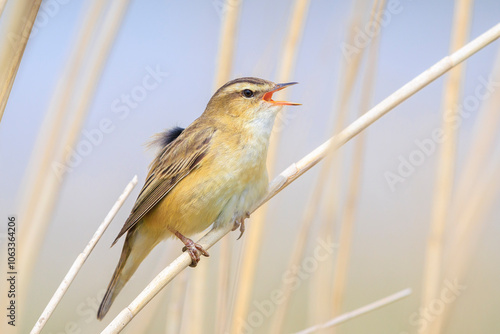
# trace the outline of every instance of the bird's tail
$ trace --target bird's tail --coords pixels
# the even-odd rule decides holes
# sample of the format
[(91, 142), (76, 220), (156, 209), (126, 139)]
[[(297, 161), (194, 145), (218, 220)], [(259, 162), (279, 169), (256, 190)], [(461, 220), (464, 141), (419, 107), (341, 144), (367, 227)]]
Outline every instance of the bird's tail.
[(119, 262), (116, 268), (100, 306), (97, 315), (98, 320), (102, 320), (107, 313), (117, 295), (129, 280), (143, 260), (156, 245), (157, 242), (144, 233), (140, 233), (140, 228), (132, 228), (127, 234)]

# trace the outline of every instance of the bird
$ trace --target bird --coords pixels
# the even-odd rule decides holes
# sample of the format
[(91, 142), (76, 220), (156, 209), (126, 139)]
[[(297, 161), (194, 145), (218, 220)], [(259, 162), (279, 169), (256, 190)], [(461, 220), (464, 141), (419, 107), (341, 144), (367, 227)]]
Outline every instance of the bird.
[(213, 224), (214, 229), (233, 224), (232, 230), (240, 229), (240, 238), (245, 229), (244, 222), (252, 208), (265, 196), (268, 185), (266, 162), (269, 142), (276, 116), (283, 106), (301, 104), (284, 101), (276, 101), (272, 99), (274, 93), (297, 83), (293, 82), (279, 84), (255, 77), (241, 77), (228, 82), (219, 88), (210, 99), (202, 115), (185, 128), (175, 127), (156, 135), (150, 144), (158, 148), (157, 154), (150, 166), (148, 175), (128, 218), (111, 246), (126, 234), (120, 258), (97, 313), (97, 319), (102, 320), (109, 310), (116, 297), (145, 258), (158, 243), (170, 237), (176, 237), (184, 243), (183, 251), (188, 251), (192, 261), (190, 266), (195, 267), (200, 260), (200, 256), (209, 256), (208, 252), (200, 245), (192, 241), (188, 236), (201, 232)]

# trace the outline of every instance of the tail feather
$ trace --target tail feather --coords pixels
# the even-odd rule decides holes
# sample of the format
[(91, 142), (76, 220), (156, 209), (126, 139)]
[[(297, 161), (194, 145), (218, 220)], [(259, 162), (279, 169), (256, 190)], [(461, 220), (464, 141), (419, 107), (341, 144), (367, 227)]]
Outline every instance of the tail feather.
[(126, 238), (119, 261), (99, 308), (97, 315), (97, 319), (102, 320), (109, 310), (116, 297), (134, 273), (143, 260), (156, 245), (158, 243), (151, 240), (146, 236), (141, 234), (139, 228), (134, 228), (128, 232)]

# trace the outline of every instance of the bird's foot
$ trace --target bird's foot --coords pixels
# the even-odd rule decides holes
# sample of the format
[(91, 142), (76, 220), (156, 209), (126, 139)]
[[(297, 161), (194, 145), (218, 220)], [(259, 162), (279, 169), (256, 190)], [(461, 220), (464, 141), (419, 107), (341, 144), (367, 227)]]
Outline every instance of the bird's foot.
[(186, 245), (182, 250), (183, 252), (187, 251), (192, 259), (192, 264), (191, 262), (190, 266), (195, 268), (200, 260), (200, 254), (206, 257), (209, 257), (209, 253), (200, 245), (190, 240), (192, 244), (186, 244)]
[(200, 260), (200, 255), (202, 255), (206, 257), (209, 257), (209, 253), (200, 245), (194, 242), (190, 239), (184, 236), (178, 232), (175, 232), (175, 235), (186, 245), (182, 249), (183, 252), (187, 251), (192, 259), (192, 264), (191, 262), (190, 266), (195, 268)]
[(241, 238), (245, 230), (245, 219), (250, 217), (250, 213), (248, 212), (246, 212), (244, 216), (238, 217), (240, 218), (235, 219), (234, 224), (232, 231), (234, 231), (239, 228), (240, 230), (240, 234), (238, 238), (236, 239), (238, 240)]

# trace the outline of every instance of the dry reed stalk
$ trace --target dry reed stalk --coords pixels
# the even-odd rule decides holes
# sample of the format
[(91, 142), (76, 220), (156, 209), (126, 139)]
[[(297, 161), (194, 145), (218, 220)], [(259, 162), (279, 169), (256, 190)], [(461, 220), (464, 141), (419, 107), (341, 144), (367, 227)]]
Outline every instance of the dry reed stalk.
[[(13, 84), (36, 17), (42, 0), (36, 0), (32, 1), (26, 0), (17, 0), (12, 6), (9, 15), (5, 15), (3, 19), (8, 20), (5, 35), (0, 37), (0, 123), (13, 85)], [(7, 1), (0, 1), (0, 17), (2, 14)]]
[[(451, 212), (451, 221), (457, 221), (456, 225), (447, 248), (447, 254), (451, 254), (445, 264), (443, 277), (460, 279), (464, 276), (474, 250), (475, 242), (474, 238), (478, 236), (485, 223), (484, 216), (491, 207), (496, 193), (500, 187), (500, 182), (497, 172), (500, 168), (500, 163), (497, 163), (497, 167), (491, 169), (489, 174), (484, 170), (488, 163), (488, 158), (492, 157), (495, 149), (495, 139), (500, 127), (500, 115), (497, 111), (500, 100), (500, 92), (494, 90), (484, 103), (478, 115), (472, 140), (463, 171), (459, 178), (456, 194), (453, 200)], [(445, 326), (455, 304), (453, 303), (445, 308), (444, 312), (436, 318), (434, 326), (438, 332)], [(500, 49), (498, 50), (492, 76), (492, 81), (497, 82), (500, 77)]]
[[(280, 174), (270, 183), (268, 192), (264, 199), (255, 207), (254, 211), (261, 206), (318, 163), (331, 151), (339, 148), (391, 110), (445, 73), (465, 60), (500, 37), (500, 23), (491, 28), (463, 47), (452, 54), (445, 57), (403, 86), (352, 123), (345, 129), (337, 135), (331, 138), (297, 162), (292, 164)], [(187, 253), (183, 253), (160, 273), (152, 281), (134, 300), (128, 307), (121, 311), (118, 315), (105, 329), (102, 333), (119, 333), (145, 305), (168, 283), (191, 263), (191, 258)], [(227, 225), (217, 230), (212, 229), (197, 242), (207, 250), (232, 230), (232, 224)]]
[[(469, 192), (470, 198), (468, 202), (465, 206), (460, 208), (460, 213), (458, 224), (461, 228), (457, 231), (458, 235), (456, 241), (450, 245), (449, 253), (454, 255), (450, 259), (450, 263), (445, 265), (443, 278), (455, 279), (462, 283), (465, 276), (480, 233), (485, 223), (485, 219), (488, 212), (495, 207), (495, 201), (500, 191), (500, 165), (500, 161), (497, 161), (494, 167), (490, 169), (489, 173), (483, 173), (481, 178)], [(444, 308), (442, 312), (438, 315), (430, 325), (433, 331), (437, 333), (442, 332), (456, 303), (451, 303)]]
[[(254, 284), (258, 257), (262, 242), (262, 238), (264, 229), (264, 221), (267, 214), (267, 206), (265, 206), (254, 215), (253, 215), (250, 221), (252, 228), (247, 230), (246, 240), (242, 252), (241, 264), (236, 290), (235, 304), (233, 308), (233, 315), (230, 328), (232, 333), (237, 333), (241, 331), (242, 321), (246, 316), (248, 312), (252, 290)], [(287, 35), (284, 43), (277, 76), (277, 82), (286, 82), (290, 81), (291, 74), (296, 62), (297, 55), (305, 24), (310, 0), (296, 0), (293, 5), (292, 12), (289, 23)], [(267, 167), (269, 173), (273, 174), (279, 141), (279, 137), (275, 130), (273, 132), (268, 150)], [(280, 115), (277, 116), (276, 123), (280, 122)]]
[[(305, 209), (303, 217), (299, 226), (299, 232), (291, 250), (291, 254), (287, 268), (290, 270), (298, 265), (304, 254), (314, 217), (317, 212), (317, 203), (321, 202), (322, 194), (325, 182), (331, 172), (332, 165), (339, 160), (337, 159), (337, 153), (327, 156), (324, 163), (321, 167), (313, 192), (309, 199)], [(348, 111), (348, 105), (358, 71), (362, 55), (362, 52), (355, 54), (352, 60), (347, 62), (346, 67), (346, 71), (343, 75), (343, 80), (345, 83), (342, 87), (342, 91), (339, 95), (339, 112), (336, 116), (333, 108), (332, 120), (336, 117), (332, 136), (340, 132), (342, 126), (346, 123)], [(290, 285), (283, 282), (281, 288), (283, 292), (283, 301), (277, 308), (271, 327), (271, 332), (277, 333), (282, 332), (282, 327), (284, 323), (292, 293)], [(356, 9), (360, 2), (353, 8), (348, 40), (353, 41), (355, 34), (354, 27), (361, 25), (362, 20)], [(325, 319), (331, 313), (311, 307), (311, 313), (316, 315), (318, 321)], [(317, 290), (321, 288), (313, 284), (314, 288), (312, 295), (317, 301), (323, 300), (326, 294)], [(316, 272), (315, 278), (323, 276)], [(322, 305), (329, 305), (325, 301)], [(322, 231), (326, 234), (324, 227)]]
[[(462, 76), (464, 72), (464, 65), (457, 67), (451, 71), (445, 82), (443, 113), (443, 141), (440, 159), (438, 163), (436, 176), (435, 193), (431, 215), (431, 225), (427, 243), (426, 257), (424, 267), (422, 294), (422, 306), (428, 305), (432, 300), (438, 296), (441, 281), (444, 246), (444, 232), (452, 194), (455, 170), (454, 166), (456, 158), (457, 128), (453, 123), (446, 120), (453, 119), (458, 115), (458, 105), (462, 87)], [(465, 44), (469, 34), (473, 0), (457, 0), (456, 2), (450, 49), (451, 53)], [(429, 328), (428, 333), (438, 333)]]
[[(83, 82), (81, 86), (82, 92), (76, 99), (76, 106), (73, 121), (69, 126), (65, 144), (63, 145), (64, 149), (70, 147), (74, 147), (81, 134), (81, 130), (100, 78), (117, 34), (121, 26), (124, 17), (131, 0), (113, 0), (101, 21), (103, 22), (92, 48), (89, 53), (89, 57), (83, 65), (82, 71), (83, 75), (82, 78)], [(70, 152), (64, 152), (61, 156), (61, 161), (66, 161), (70, 155)]]
[(242, 243), (236, 253), (235, 260), (235, 266), (234, 266), (232, 278), (229, 284), (230, 292), (229, 294), (230, 298), (228, 301), (228, 318), (224, 322), (221, 333), (230, 333), (232, 323), (232, 319), (234, 318), (234, 306), (239, 296), (235, 293), (236, 289), (240, 280), (243, 252), (246, 249), (244, 244), (248, 242), (248, 240), (242, 237)]
[[(301, 225), (305, 225), (302, 229), (308, 233), (303, 236), (307, 236), (316, 214), (320, 214), (318, 235), (333, 235), (333, 230), (335, 218), (339, 210), (341, 186), (341, 166), (344, 155), (340, 152), (335, 152), (328, 156), (321, 168), (313, 192), (319, 202), (312, 202), (312, 197), (306, 207)], [(341, 76), (340, 92), (338, 96), (338, 101), (332, 109), (331, 119), (332, 127), (332, 135), (339, 133), (346, 124), (350, 108), (351, 99), (365, 49), (364, 48), (349, 59), (343, 58), (340, 66), (343, 70)], [(331, 291), (323, 290), (331, 287), (330, 283), (333, 277), (333, 260), (319, 267), (312, 277), (310, 297), (314, 305), (322, 305), (322, 307), (315, 308), (311, 307), (309, 313), (312, 323), (317, 323), (329, 318), (332, 313), (329, 307), (331, 303)], [(358, 1), (353, 4), (347, 39), (352, 46), (356, 35), (355, 28), (363, 25), (362, 13), (365, 12), (368, 1)], [(298, 249), (294, 260), (290, 260), (290, 266), (296, 264), (303, 258), (304, 247)], [(316, 203), (321, 203), (319, 211), (316, 207)], [(376, 0), (371, 8), (376, 7)], [(284, 322), (284, 313), (281, 321)]]
[[(346, 287), (347, 276), (355, 217), (361, 184), (363, 160), (365, 141), (365, 133), (361, 133), (358, 137), (354, 145), (354, 152), (349, 183), (347, 190), (346, 202), (340, 222), (339, 246), (333, 273), (332, 301), (331, 316), (335, 316), (340, 313)], [(360, 115), (366, 110), (368, 110), (372, 99), (375, 81), (375, 77), (379, 42), (379, 34), (373, 39), (368, 51), (368, 56), (359, 107)], [(382, 13), (385, 6), (385, 0), (376, 1), (374, 3), (370, 16), (370, 23), (380, 22)], [(330, 223), (334, 217), (329, 217)]]
[(206, 320), (207, 306), (207, 302), (206, 302), (208, 291), (206, 282), (209, 275), (209, 266), (210, 262), (206, 262), (199, 263), (195, 271), (192, 271), (189, 276), (189, 280), (187, 288), (184, 308), (180, 326), (181, 326), (181, 331), (177, 333), (186, 333), (190, 334), (195, 333), (206, 333), (208, 325)]
[(127, 185), (122, 193), (102, 222), (83, 251), (78, 256), (71, 267), (44, 310), (30, 333), (33, 334), (40, 333), (43, 328), (57, 306), (87, 259), (117, 213), (136, 185), (138, 180), (137, 175), (136, 174)]
[(216, 89), (217, 89), (228, 81), (231, 77), (236, 40), (239, 14), (240, 12), (242, 0), (234, 0), (230, 1), (225, 1), (223, 9), (223, 13), (222, 24), (220, 32), (219, 44), (217, 60), (217, 68), (215, 72), (215, 79), (214, 84)]
[[(114, 0), (102, 18), (103, 23), (99, 28), (97, 36), (88, 53), (88, 57), (82, 64), (79, 73), (77, 90), (72, 92), (72, 102), (71, 106), (75, 109), (66, 132), (63, 137), (62, 142), (55, 151), (54, 162), (65, 165), (70, 153), (68, 148), (73, 148), (79, 136), (90, 104), (93, 98), (97, 84), (106, 60), (129, 3), (129, 0)], [(24, 243), (24, 252), (20, 253), (20, 259), (25, 279), (21, 281), (25, 292), (29, 283), (28, 279), (31, 275), (38, 251), (42, 245), (43, 241), (59, 192), (63, 175), (47, 169), (47, 174), (43, 176), (43, 187), (37, 204), (33, 210), (27, 209), (31, 219), (23, 219), (31, 223), (29, 229), (25, 228)], [(49, 160), (48, 169), (52, 163)], [(86, 25), (81, 29), (88, 29)]]
[[(42, 124), (30, 161), (29, 166), (33, 166), (28, 171), (25, 178), (28, 179), (24, 191), (23, 206), (21, 210), (25, 224), (29, 226), (37, 215), (35, 213), (37, 206), (40, 202), (41, 194), (45, 186), (44, 184), (46, 177), (50, 172), (50, 168), (61, 140), (66, 114), (69, 107), (71, 92), (75, 90), (79, 69), (81, 69), (83, 61), (89, 47), (93, 32), (92, 27), (97, 28), (97, 22), (100, 14), (103, 10), (105, 2), (101, 1), (94, 1), (89, 7), (80, 24), (82, 27), (78, 34), (76, 47), (73, 48), (64, 72), (59, 81), (52, 99), (46, 116)], [(23, 229), (22, 233), (29, 229)]]
[(354, 318), (372, 311), (397, 301), (410, 295), (413, 291), (409, 288), (398, 292), (369, 304), (357, 309), (353, 311), (348, 312), (322, 324), (313, 326), (301, 331), (294, 333), (295, 334), (307, 334), (317, 332), (317, 331), (335, 326)]
[[(163, 305), (168, 304), (168, 307), (174, 308), (174, 304), (178, 302), (177, 291), (177, 285), (181, 285), (184, 279), (185, 273), (183, 272), (178, 279), (178, 283), (170, 285), (162, 295), (151, 302), (148, 306), (147, 311), (143, 312), (140, 322), (135, 322), (130, 325), (129, 330), (132, 333), (138, 333), (143, 332), (149, 328), (158, 315), (158, 309)], [(160, 272), (169, 262), (170, 255), (174, 252), (178, 251), (178, 245), (173, 243), (167, 246), (152, 271), (154, 273)], [(179, 321), (177, 316), (174, 320), (174, 313), (168, 313), (162, 318), (165, 322), (165, 326), (169, 328), (169, 323), (173, 322), (172, 327), (174, 327)], [(166, 302), (168, 297), (168, 303)], [(182, 304), (184, 301), (182, 298)]]
[[(215, 74), (215, 89), (217, 89), (225, 83), (230, 80), (233, 66), (238, 27), (238, 20), (241, 9), (241, 0), (234, 1), (224, 1), (222, 24), (220, 34), (219, 48), (217, 60), (217, 68)], [(215, 326), (217, 332), (222, 334), (222, 329), (228, 316), (229, 290), (229, 276), (231, 259), (232, 239), (226, 238), (221, 241), (217, 285), (217, 300)], [(206, 284), (208, 272), (208, 268), (204, 267), (201, 272), (197, 272), (193, 279), (198, 282), (196, 284), (200, 289), (198, 297), (203, 298), (206, 294)], [(204, 316), (205, 303), (195, 301), (193, 307), (198, 308), (200, 316)], [(195, 333), (201, 333), (205, 330), (202, 326), (197, 328), (201, 331)]]
[[(81, 62), (68, 63), (66, 74), (59, 82), (47, 114), (43, 122), (30, 159), (29, 167), (26, 174), (21, 205), (19, 211), (23, 221), (23, 227), (20, 232), (19, 238), (26, 241), (21, 244), (19, 268), (24, 274), (19, 281), (19, 287), (20, 291), (26, 291), (29, 286), (32, 271), (36, 258), (27, 247), (34, 247), (29, 241), (29, 233), (43, 233), (46, 229), (41, 228), (46, 222), (55, 202), (55, 197), (48, 195), (54, 192), (53, 186), (47, 183), (49, 175), (54, 174), (50, 168), (60, 144), (62, 132), (64, 128), (64, 120), (68, 102), (74, 87), (70, 81), (63, 82), (64, 79), (76, 78), (76, 70), (80, 68)], [(90, 41), (87, 31), (93, 31), (84, 26), (78, 37), (82, 38), (82, 44)], [(72, 55), (74, 60), (82, 60), (85, 53), (79, 48)], [(101, 7), (101, 1), (94, 1), (94, 7)], [(88, 14), (95, 14), (90, 6)], [(21, 308), (26, 304), (20, 303)], [(24, 298), (22, 294), (19, 298)], [(20, 314), (25, 313), (21, 310)]]
[[(183, 270), (188, 267), (191, 262), (190, 255), (184, 252), (172, 262), (152, 280), (144, 290), (134, 299), (130, 305), (119, 313), (115, 318), (101, 333), (119, 333), (132, 319), (160, 290)], [(204, 249), (208, 250), (227, 233), (233, 228), (228, 223), (224, 228), (217, 230), (212, 230), (200, 240), (198, 242)]]
[[(181, 322), (183, 318), (183, 310), (187, 293), (187, 272), (183, 271), (185, 272), (180, 273), (177, 283), (172, 291), (170, 296), (168, 300), (168, 305), (165, 324), (166, 324), (165, 333), (181, 333)], [(140, 331), (130, 331), (133, 333), (137, 333)]]
[[(464, 208), (469, 201), (470, 197), (470, 191), (478, 180), (478, 176), (482, 175), (483, 168), (494, 150), (495, 144), (495, 138), (499, 132), (500, 122), (500, 114), (497, 109), (500, 104), (500, 93), (498, 90), (490, 91), (490, 96), (486, 97), (478, 114), (478, 118), (475, 124), (470, 146), (462, 173), (459, 177), (459, 179), (453, 200), (453, 205), (457, 208)], [(495, 63), (493, 67), (491, 81), (496, 82), (500, 82), (500, 47), (497, 53)], [(456, 244), (456, 235), (453, 234), (451, 244)], [(457, 214), (452, 220), (457, 219), (461, 214)], [(457, 224), (457, 230), (461, 229), (460, 224)]]
[[(0, 17), (1, 19), (2, 15), (4, 9), (7, 2), (7, 0), (0, 0)], [(1, 120), (1, 115), (0, 117), (0, 122)], [(39, 5), (41, 2), (40, 0)], [(33, 22), (34, 24), (34, 21)]]
[[(40, 134), (37, 139), (30, 163), (31, 168), (27, 174), (28, 181), (23, 200), (23, 206), (21, 210), (27, 228), (33, 223), (37, 206), (40, 200), (47, 174), (49, 174), (51, 165), (58, 147), (63, 126), (65, 114), (69, 105), (70, 92), (74, 89), (77, 76), (77, 69), (81, 68), (85, 52), (89, 45), (91, 38), (90, 29), (82, 29), (77, 40), (81, 41), (70, 57), (72, 61), (68, 63), (66, 71), (59, 83), (48, 110), (48, 114), (45, 119), (40, 130)], [(90, 7), (87, 17), (94, 19), (89, 21), (90, 26), (96, 26), (98, 15), (102, 9), (103, 1), (96, 1), (93, 3), (100, 6)], [(23, 229), (22, 233), (29, 229)], [(26, 237), (22, 235), (23, 240)], [(87, 22), (87, 18), (83, 21)]]
[(215, 324), (215, 333), (223, 333), (226, 326), (227, 319), (229, 318), (229, 298), (230, 296), (229, 291), (230, 287), (229, 282), (229, 272), (231, 260), (232, 248), (232, 240), (229, 238), (225, 238), (221, 240), (219, 249), (220, 253), (218, 279), (216, 314)]
[[(2, 17), (0, 35), (0, 122), (1, 122), (8, 99), (25, 49), (41, 2), (41, 0), (30, 1), (22, 0), (11, 2), (6, 13), (2, 16), (7, 1), (0, 1), (0, 16)], [(0, 300), (2, 305), (7, 305), (7, 294), (2, 294)], [(3, 253), (0, 256), (1, 263), (7, 263), (7, 253)], [(21, 323), (22, 313), (18, 312), (18, 323)], [(9, 327), (5, 322), (2, 326)], [(18, 331), (19, 325), (13, 330)], [(3, 282), (0, 287), (3, 287)]]
[(193, 317), (191, 313), (191, 305), (193, 300), (196, 299), (192, 296), (195, 292), (193, 286), (194, 282), (193, 278), (196, 272), (191, 270), (187, 270), (180, 273), (187, 273), (186, 278), (187, 276), (187, 283), (186, 288), (185, 299), (182, 311), (182, 317), (183, 318), (179, 319), (180, 323), (180, 327), (179, 334), (189, 334), (191, 333)]

